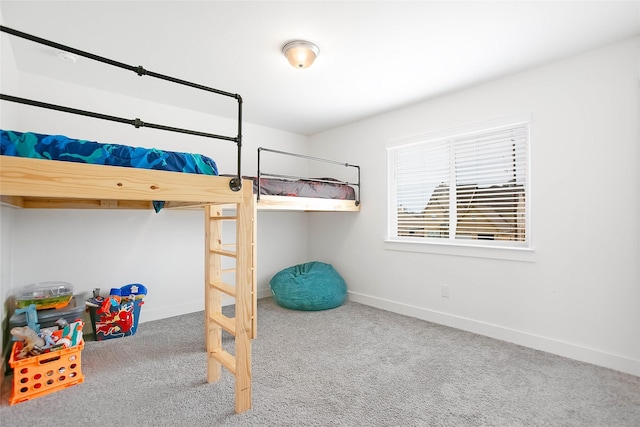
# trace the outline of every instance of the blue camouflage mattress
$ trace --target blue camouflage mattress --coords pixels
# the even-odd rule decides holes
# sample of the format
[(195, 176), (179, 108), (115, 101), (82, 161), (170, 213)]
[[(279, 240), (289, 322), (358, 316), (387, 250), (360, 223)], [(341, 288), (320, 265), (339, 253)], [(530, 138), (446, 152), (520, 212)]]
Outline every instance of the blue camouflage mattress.
[(159, 170), (210, 175), (218, 175), (217, 165), (214, 160), (203, 155), (144, 148), (74, 139), (59, 135), (49, 135), (0, 130), (1, 138), (0, 154), (3, 155), (94, 164)]
[[(144, 148), (74, 139), (59, 135), (48, 135), (29, 132), (25, 133), (13, 131), (0, 130), (0, 155), (104, 165), (158, 170), (209, 175), (218, 175), (218, 169), (214, 160), (203, 155)], [(159, 210), (160, 202), (153, 205)]]

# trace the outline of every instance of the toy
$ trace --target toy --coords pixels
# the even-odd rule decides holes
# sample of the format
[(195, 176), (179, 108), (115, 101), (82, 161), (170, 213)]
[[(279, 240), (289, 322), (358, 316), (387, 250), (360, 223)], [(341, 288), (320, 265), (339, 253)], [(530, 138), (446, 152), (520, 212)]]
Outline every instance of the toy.
[(43, 339), (45, 344), (42, 347), (43, 350), (48, 349), (54, 346), (55, 346), (56, 342), (55, 337), (54, 339), (53, 332), (49, 329), (42, 329), (38, 335), (39, 336)]
[(81, 343), (83, 339), (83, 335), (82, 330), (85, 323), (80, 320), (78, 320), (69, 324), (68, 324), (61, 329), (61, 331), (57, 331), (53, 334), (60, 332), (60, 339), (56, 343), (56, 345), (64, 344), (66, 348), (77, 346)]
[(74, 347), (80, 345), (83, 341), (83, 335), (82, 330), (85, 323), (78, 319), (70, 324), (62, 319), (60, 330), (42, 329), (38, 334), (27, 326), (11, 328), (10, 334), (18, 341), (22, 341), (22, 345), (15, 359), (23, 359), (29, 356), (36, 356), (48, 352)]
[(24, 313), (26, 318), (27, 324), (28, 327), (36, 332), (36, 333), (40, 331), (40, 326), (38, 323), (37, 309), (35, 304), (31, 304), (23, 308), (17, 309), (15, 311), (16, 314), (20, 314)]
[(147, 295), (147, 288), (143, 285), (138, 283), (126, 284), (120, 288), (111, 288), (109, 297), (104, 297), (99, 295), (99, 288), (94, 288), (93, 298), (85, 301), (86, 305), (89, 309), (93, 328), (98, 341), (102, 340), (127, 336), (135, 334), (137, 327), (140, 311), (140, 307), (145, 303), (141, 300)]
[(33, 355), (42, 353), (43, 349), (41, 348), (45, 346), (45, 340), (39, 336), (36, 332), (27, 326), (21, 327), (13, 327), (10, 332), (12, 336), (13, 336), (24, 342), (21, 350), (17, 356), (19, 358), (24, 358), (31, 354)]
[(109, 298), (105, 299), (100, 307), (100, 311), (105, 313), (108, 312), (115, 312), (119, 311), (120, 304), (122, 299), (121, 294), (121, 288), (112, 288), (110, 292)]
[(49, 281), (36, 283), (23, 287), (16, 296), (16, 304), (17, 308), (23, 308), (34, 303), (38, 310), (53, 308), (63, 308), (68, 304), (73, 296), (73, 284), (66, 282)]
[(69, 326), (69, 324), (66, 319), (62, 318), (59, 318), (55, 323), (58, 328), (62, 329), (67, 326)]
[(144, 285), (137, 283), (133, 284), (129, 284), (124, 286), (120, 288), (122, 297), (128, 297), (132, 300), (132, 297), (136, 299), (142, 299), (147, 293), (147, 289)]

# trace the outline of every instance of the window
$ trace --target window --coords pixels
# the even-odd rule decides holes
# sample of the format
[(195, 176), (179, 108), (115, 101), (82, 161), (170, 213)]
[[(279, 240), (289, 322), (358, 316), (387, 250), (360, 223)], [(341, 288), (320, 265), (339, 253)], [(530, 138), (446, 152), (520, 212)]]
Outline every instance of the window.
[(389, 172), (389, 239), (399, 241), (451, 243), (470, 245), (486, 245), (504, 247), (528, 247), (530, 242), (528, 216), (528, 148), (529, 122), (528, 117), (484, 124), (463, 129), (419, 137), (388, 148)]

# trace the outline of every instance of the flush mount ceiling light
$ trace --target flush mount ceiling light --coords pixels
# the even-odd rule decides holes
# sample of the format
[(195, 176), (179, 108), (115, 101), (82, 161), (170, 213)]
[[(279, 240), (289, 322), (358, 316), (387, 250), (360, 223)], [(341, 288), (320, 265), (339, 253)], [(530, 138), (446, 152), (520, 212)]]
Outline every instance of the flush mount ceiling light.
[(287, 43), (282, 47), (282, 52), (293, 67), (301, 69), (310, 67), (313, 63), (319, 53), (319, 48), (314, 44), (310, 42), (301, 40), (295, 40)]

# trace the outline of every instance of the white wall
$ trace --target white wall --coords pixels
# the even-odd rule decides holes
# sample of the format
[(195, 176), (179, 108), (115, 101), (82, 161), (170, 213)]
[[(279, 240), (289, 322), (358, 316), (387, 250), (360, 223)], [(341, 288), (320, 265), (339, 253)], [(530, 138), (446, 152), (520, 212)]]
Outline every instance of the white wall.
[[(312, 215), (309, 230), (309, 257), (333, 263), (346, 279), (353, 300), (627, 372), (640, 375), (640, 247), (639, 89), (638, 49), (640, 41), (636, 38), (571, 58), (313, 136), (313, 153), (361, 164), (363, 180), (362, 211), (356, 215)], [(469, 256), (441, 253), (397, 252), (385, 244), (387, 212), (386, 145), (397, 139), (521, 113), (531, 113), (531, 192), (533, 252), (522, 261), (486, 258), (487, 252), (475, 251)], [(448, 284), (452, 295), (447, 299), (440, 296), (441, 284)]]

